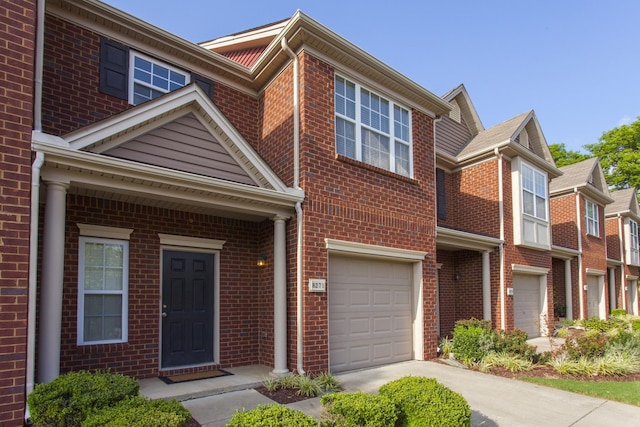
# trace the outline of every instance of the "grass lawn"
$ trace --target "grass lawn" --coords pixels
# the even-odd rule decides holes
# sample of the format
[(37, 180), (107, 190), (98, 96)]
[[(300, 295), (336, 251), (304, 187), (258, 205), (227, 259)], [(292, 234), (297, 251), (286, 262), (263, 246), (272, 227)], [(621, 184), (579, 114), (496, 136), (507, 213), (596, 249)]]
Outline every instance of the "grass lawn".
[(590, 396), (607, 399), (637, 406), (640, 406), (640, 381), (625, 382), (601, 381), (596, 382), (532, 377), (527, 377), (520, 380)]

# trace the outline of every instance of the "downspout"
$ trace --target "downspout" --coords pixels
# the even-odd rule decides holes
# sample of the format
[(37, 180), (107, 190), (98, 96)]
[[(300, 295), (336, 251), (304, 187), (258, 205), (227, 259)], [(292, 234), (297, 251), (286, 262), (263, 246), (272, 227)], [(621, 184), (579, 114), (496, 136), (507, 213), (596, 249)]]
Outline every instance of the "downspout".
[(505, 297), (506, 293), (505, 286), (504, 250), (505, 229), (504, 228), (504, 202), (503, 179), (503, 156), (497, 146), (494, 151), (498, 161), (498, 178), (499, 184), (498, 188), (499, 204), (499, 217), (500, 235), (499, 256), (499, 270), (500, 292), (500, 318), (501, 316), (500, 326), (502, 330), (506, 330), (506, 310)]
[[(28, 290), (27, 352), (26, 375), (26, 397), (34, 390), (35, 374), (36, 328), (37, 291), (37, 269), (39, 208), (40, 174), (44, 159), (44, 153), (37, 151), (32, 166), (31, 183), (30, 228), (29, 251)], [(42, 93), (44, 38), (44, 28), (45, 0), (38, 0), (37, 10), (34, 81), (34, 132), (42, 132)], [(24, 419), (28, 421), (30, 417), (30, 409), (26, 403)]]
[(621, 290), (622, 308), (627, 309), (627, 294), (625, 290), (626, 285), (625, 282), (625, 267), (624, 244), (623, 223), (623, 219), (619, 213), (618, 215), (618, 224), (619, 240), (619, 244), (621, 267), (621, 276), (620, 274), (621, 282)]
[(578, 319), (584, 319), (584, 286), (582, 266), (582, 235), (580, 199), (580, 195), (577, 188), (574, 188), (574, 192), (576, 196), (576, 217), (578, 245), (578, 253), (577, 257), (578, 263), (578, 287), (579, 305), (580, 311)]
[[(301, 203), (297, 202), (295, 206), (297, 221), (297, 261), (296, 278), (297, 300), (296, 320), (297, 328), (296, 334), (297, 372), (301, 375), (305, 373), (303, 359), (303, 352), (304, 348), (303, 343), (303, 320), (304, 316), (303, 309), (303, 234), (302, 230), (303, 224), (303, 214)], [(297, 56), (290, 48), (287, 43), (286, 38), (281, 39), (281, 47), (293, 62), (293, 98), (294, 152), (294, 188), (300, 189), (300, 122), (299, 89), (300, 85), (299, 78), (299, 60)]]

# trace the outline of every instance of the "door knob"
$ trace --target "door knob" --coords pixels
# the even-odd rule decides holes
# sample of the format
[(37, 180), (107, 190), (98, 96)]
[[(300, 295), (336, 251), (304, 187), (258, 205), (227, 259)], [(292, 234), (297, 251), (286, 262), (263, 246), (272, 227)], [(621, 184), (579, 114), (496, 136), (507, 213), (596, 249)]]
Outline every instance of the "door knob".
[(166, 312), (162, 312), (162, 317), (164, 317), (162, 318), (167, 317), (167, 313)]

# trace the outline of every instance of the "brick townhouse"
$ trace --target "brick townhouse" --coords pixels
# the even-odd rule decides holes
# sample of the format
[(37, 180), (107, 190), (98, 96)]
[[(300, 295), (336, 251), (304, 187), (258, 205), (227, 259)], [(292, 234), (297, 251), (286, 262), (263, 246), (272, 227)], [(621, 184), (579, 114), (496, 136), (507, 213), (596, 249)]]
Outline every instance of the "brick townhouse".
[(550, 183), (551, 205), (551, 212), (553, 220), (553, 259), (555, 307), (558, 317), (566, 317), (570, 319), (582, 319), (596, 316), (605, 319), (610, 311), (609, 295), (606, 291), (607, 260), (604, 207), (613, 202), (601, 166), (596, 157), (560, 168), (564, 174)]
[(3, 89), (3, 194), (13, 205), (3, 203), (3, 263), (9, 261), (14, 271), (2, 270), (2, 396), (3, 424), (19, 424), (24, 412), (24, 391), (74, 369), (108, 369), (141, 378), (250, 364), (270, 365), (276, 375), (292, 371), (341, 371), (404, 360), (434, 358), (437, 344), (434, 120), (450, 111), (451, 105), (300, 12), (286, 20), (197, 46), (98, 1), (49, 0), (44, 13), (36, 14), (36, 3), (9, 2), (4, 17), (10, 43), (3, 46), (3, 61), (23, 60), (2, 75), (9, 89)]
[[(289, 19), (196, 45), (96, 0), (7, 1), (2, 8), (0, 136), (2, 185), (0, 300), (0, 424), (22, 425), (26, 396), (37, 382), (48, 382), (66, 371), (106, 369), (141, 378), (253, 364), (271, 366), (274, 373), (344, 371), (406, 360), (435, 358), (438, 337), (450, 334), (455, 320), (472, 317), (489, 319), (497, 328), (526, 330), (530, 336), (547, 335), (554, 302), (555, 255), (575, 255), (578, 248), (552, 246), (549, 180), (560, 177), (533, 110), (485, 130), (463, 85), (440, 98), (299, 11)], [(637, 281), (637, 267), (611, 254), (610, 268), (625, 266), (619, 280)], [(618, 212), (625, 225), (637, 220), (637, 208)]]
[(624, 309), (630, 314), (638, 315), (639, 311), (638, 290), (638, 278), (640, 274), (639, 237), (640, 210), (638, 204), (636, 189), (624, 189), (611, 192), (612, 203), (605, 206), (605, 222), (609, 295), (610, 307)]
[(562, 174), (556, 167), (534, 111), (529, 111), (490, 128), (484, 128), (465, 87), (461, 85), (443, 96), (454, 107), (451, 113), (438, 119), (436, 124), (437, 234), (439, 332), (441, 336), (450, 335), (456, 321), (473, 317), (491, 321), (494, 327), (508, 330), (519, 327), (533, 337), (548, 334), (553, 313), (553, 282), (551, 248), (551, 225), (548, 182)]

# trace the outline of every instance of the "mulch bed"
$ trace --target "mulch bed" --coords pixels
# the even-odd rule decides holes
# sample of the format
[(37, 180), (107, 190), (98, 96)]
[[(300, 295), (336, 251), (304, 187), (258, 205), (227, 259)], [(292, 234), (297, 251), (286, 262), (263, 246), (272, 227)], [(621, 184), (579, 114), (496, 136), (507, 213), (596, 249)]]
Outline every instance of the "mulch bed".
[(293, 389), (289, 389), (281, 388), (275, 391), (271, 391), (267, 390), (263, 385), (259, 387), (255, 388), (255, 390), (272, 400), (280, 404), (287, 404), (305, 400), (311, 398), (306, 396), (297, 394), (297, 390)]

